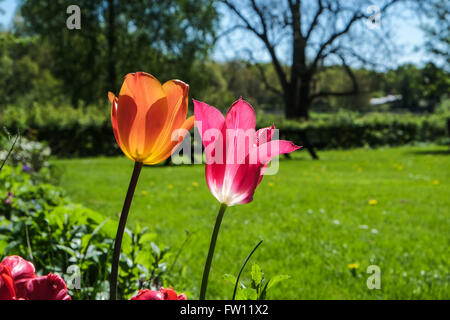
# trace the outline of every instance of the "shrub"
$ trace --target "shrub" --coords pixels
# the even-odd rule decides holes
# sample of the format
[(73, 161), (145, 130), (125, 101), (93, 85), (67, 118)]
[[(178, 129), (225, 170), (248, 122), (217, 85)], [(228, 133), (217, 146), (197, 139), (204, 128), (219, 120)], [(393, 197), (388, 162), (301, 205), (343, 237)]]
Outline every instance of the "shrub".
[[(384, 113), (373, 113), (362, 115), (352, 112), (339, 112), (335, 114), (312, 114), (312, 120), (302, 122), (293, 120), (289, 120), (280, 115), (272, 115), (261, 112), (257, 112), (257, 128), (266, 127), (274, 124), (280, 131), (281, 137), (303, 145), (302, 136), (306, 131), (311, 142), (317, 149), (351, 148), (360, 147), (396, 146), (418, 142), (445, 142), (447, 138), (446, 119), (449, 115), (445, 108), (440, 113), (424, 115)], [(76, 109), (68, 106), (55, 107), (50, 105), (35, 104), (27, 110), (10, 106), (4, 109), (0, 115), (2, 120), (1, 124), (14, 133), (19, 128), (26, 136), (39, 141), (45, 141), (55, 155), (62, 157), (79, 157), (105, 155), (118, 155), (120, 152), (113, 135), (109, 117), (109, 107), (106, 103), (104, 108), (90, 107)]]
[[(60, 188), (44, 183), (36, 184), (28, 172), (24, 172), (20, 166), (15, 167), (5, 166), (0, 174), (0, 250), (5, 255), (20, 255), (33, 262), (37, 270), (45, 274), (50, 272), (59, 274), (64, 277), (69, 286), (69, 294), (75, 299), (104, 299), (108, 297), (111, 254), (113, 249), (113, 241), (117, 226), (116, 222), (105, 217), (101, 214), (71, 202)], [(162, 248), (155, 243), (156, 235), (136, 226), (135, 230), (127, 229), (123, 240), (119, 284), (119, 298), (128, 298), (137, 292), (139, 288), (147, 287), (159, 289), (161, 285), (167, 285), (167, 264), (171, 256), (167, 248)]]

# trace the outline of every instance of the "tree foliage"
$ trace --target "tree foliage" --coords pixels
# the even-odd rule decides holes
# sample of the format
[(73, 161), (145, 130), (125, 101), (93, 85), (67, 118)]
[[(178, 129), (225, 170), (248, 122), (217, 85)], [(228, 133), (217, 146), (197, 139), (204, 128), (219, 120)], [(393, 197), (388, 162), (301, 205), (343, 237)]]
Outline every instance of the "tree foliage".
[[(108, 90), (117, 91), (122, 78), (128, 72), (143, 70), (153, 73), (159, 78), (168, 80), (168, 75), (190, 80), (196, 60), (200, 60), (205, 57), (212, 45), (217, 14), (211, 0), (169, 0), (165, 1), (147, 0), (142, 1), (134, 0), (80, 0), (75, 2), (68, 0), (47, 0), (41, 1), (21, 0), (20, 5), (21, 24), (16, 24), (16, 33), (39, 36), (39, 41), (50, 49), (52, 59), (48, 61), (55, 77), (63, 82), (65, 93), (71, 97), (72, 104), (76, 105), (81, 102), (90, 103), (103, 99)], [(70, 16), (66, 12), (67, 7), (73, 4), (79, 5), (81, 12), (81, 30), (69, 30), (66, 26), (66, 19)]]

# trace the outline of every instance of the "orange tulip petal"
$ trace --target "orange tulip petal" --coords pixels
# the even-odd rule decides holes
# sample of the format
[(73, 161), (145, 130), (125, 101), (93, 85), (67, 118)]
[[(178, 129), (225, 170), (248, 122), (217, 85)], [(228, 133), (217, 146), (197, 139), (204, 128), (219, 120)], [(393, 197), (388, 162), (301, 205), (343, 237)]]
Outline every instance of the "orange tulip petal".
[(168, 115), (167, 112), (167, 99), (164, 97), (153, 104), (146, 116), (146, 125), (145, 136), (146, 134), (145, 143), (145, 153), (144, 158), (148, 157), (148, 153), (154, 153), (153, 147), (158, 144), (165, 130), (166, 123)]
[(188, 106), (188, 101), (189, 85), (179, 80), (169, 80), (162, 85), (163, 89), (167, 95), (168, 103), (168, 108), (169, 114), (173, 115), (172, 119), (175, 128), (179, 128), (182, 124), (186, 118), (187, 114)]
[(138, 72), (126, 76), (119, 95), (118, 110), (117, 115), (120, 140), (124, 147), (135, 161), (141, 161), (149, 156), (154, 145), (163, 130), (167, 116), (167, 99), (164, 91), (161, 85), (157, 79), (151, 75), (142, 72)]
[(122, 87), (118, 96), (125, 95), (129, 96), (135, 100), (137, 105), (139, 109), (143, 108), (145, 114), (152, 105), (157, 101), (166, 96), (160, 82), (153, 76), (149, 74), (142, 72), (138, 72), (134, 73), (126, 74)]
[(153, 152), (159, 153), (158, 150), (164, 149), (169, 142), (173, 130), (180, 128), (183, 124), (186, 119), (187, 112), (188, 106), (188, 101), (189, 85), (179, 80), (170, 80), (163, 84), (163, 89), (167, 95), (168, 107), (168, 116), (164, 131), (161, 133), (158, 144), (154, 146)]
[(119, 136), (120, 144), (121, 148), (127, 150), (128, 153), (132, 154), (131, 148), (136, 148), (135, 144), (130, 144), (130, 137), (134, 122), (137, 116), (138, 110), (137, 106), (132, 98), (126, 95), (120, 95), (118, 101), (117, 116), (117, 125)]
[(118, 131), (117, 122), (117, 107), (118, 99), (112, 92), (108, 92), (108, 97), (111, 103), (111, 119), (114, 135), (117, 142), (120, 147), (120, 139)]
[[(168, 158), (183, 140), (185, 136), (185, 135), (179, 137), (177, 141), (168, 141), (164, 147), (160, 152), (154, 156), (150, 157), (145, 160), (144, 161), (145, 164), (155, 164), (163, 161)], [(184, 129), (188, 131), (192, 129), (194, 125), (195, 118), (196, 117), (192, 116), (185, 120), (180, 129)]]

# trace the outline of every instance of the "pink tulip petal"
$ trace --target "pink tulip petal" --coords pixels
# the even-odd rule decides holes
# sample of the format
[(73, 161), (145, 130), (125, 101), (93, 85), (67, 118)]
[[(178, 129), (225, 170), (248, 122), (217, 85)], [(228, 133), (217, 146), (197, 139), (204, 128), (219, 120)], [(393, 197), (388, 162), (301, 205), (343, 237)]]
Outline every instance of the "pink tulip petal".
[(241, 166), (245, 164), (247, 160), (247, 156), (254, 147), (256, 140), (255, 126), (256, 122), (255, 112), (250, 104), (249, 104), (241, 98), (233, 103), (225, 118), (225, 126), (222, 132), (225, 139), (224, 148), (224, 156), (226, 164), (223, 181), (222, 195), (230, 201), (229, 194), (233, 188), (233, 185), (237, 183), (236, 178), (237, 173)]
[(233, 103), (226, 116), (225, 121), (227, 129), (231, 129), (235, 130), (240, 129), (244, 131), (251, 129), (255, 129), (256, 122), (256, 118), (254, 110), (250, 104), (249, 104), (241, 98)]
[(196, 124), (198, 129), (200, 129), (199, 124), (201, 125), (201, 129), (200, 136), (201, 134), (203, 144), (205, 148), (211, 143), (215, 140), (205, 140), (203, 139), (205, 132), (211, 129), (215, 129), (221, 131), (224, 125), (225, 121), (224, 117), (221, 112), (217, 109), (203, 102), (197, 101), (193, 99), (194, 107), (194, 113)]
[(169, 288), (166, 288), (168, 289), (162, 287), (159, 291), (155, 291), (147, 289), (142, 290), (142, 289), (139, 291), (137, 295), (133, 296), (130, 300), (187, 300), (185, 294), (183, 294), (177, 295), (177, 294), (173, 289)]
[(36, 277), (34, 265), (30, 262), (26, 261), (26, 260), (19, 256), (13, 255), (15, 256), (10, 256), (5, 258), (0, 264), (9, 268), (10, 271), (15, 282), (16, 281)]
[(269, 142), (273, 139), (272, 138), (275, 128), (274, 124), (270, 127), (268, 127), (260, 129), (256, 132), (256, 145), (258, 146), (267, 142)]
[[(196, 121), (202, 121), (201, 133), (207, 160), (205, 170), (206, 179), (210, 191), (217, 200), (230, 206), (237, 204), (247, 203), (252, 201), (255, 189), (261, 180), (270, 160), (279, 154), (291, 152), (300, 148), (291, 142), (282, 140), (272, 140), (275, 130), (274, 126), (261, 129), (255, 132), (255, 113), (251, 105), (240, 98), (231, 107), (224, 119), (218, 110), (203, 103), (194, 101)], [(205, 137), (205, 132), (212, 129), (220, 130), (223, 136), (221, 140), (208, 141)]]
[(148, 289), (143, 290), (141, 289), (138, 293), (138, 294), (134, 296), (129, 300), (163, 300), (163, 295), (162, 293), (157, 291), (153, 291)]
[(259, 145), (257, 149), (258, 155), (258, 161), (263, 164), (266, 164), (271, 161), (274, 157), (286, 153), (290, 153), (302, 147), (300, 146), (296, 146), (293, 142), (285, 140), (272, 140), (272, 141)]
[(290, 153), (303, 147), (301, 146), (297, 146), (293, 143), (289, 141), (283, 140), (275, 140), (265, 144), (261, 145), (261, 148), (258, 147), (258, 154), (259, 160), (262, 163), (261, 174), (258, 180), (257, 185), (259, 185), (268, 166), (270, 161), (276, 156), (281, 155), (279, 154)]
[(237, 204), (243, 204), (251, 202), (257, 185), (258, 180), (261, 174), (261, 165), (257, 164), (246, 164), (240, 166), (236, 174), (233, 185), (232, 189), (233, 199), (232, 205)]
[(178, 294), (177, 300), (187, 300), (187, 298), (185, 294), (183, 293), (179, 295)]

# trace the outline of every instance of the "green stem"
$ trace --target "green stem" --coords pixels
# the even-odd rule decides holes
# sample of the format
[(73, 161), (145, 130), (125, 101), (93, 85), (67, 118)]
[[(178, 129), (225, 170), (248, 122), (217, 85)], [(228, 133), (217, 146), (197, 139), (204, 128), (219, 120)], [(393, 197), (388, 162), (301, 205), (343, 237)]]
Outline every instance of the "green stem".
[(209, 274), (212, 260), (214, 253), (216, 242), (220, 227), (223, 216), (227, 207), (227, 204), (221, 204), (218, 215), (217, 216), (215, 225), (211, 239), (209, 250), (207, 258), (204, 269), (201, 287), (200, 296), (200, 300), (205, 300)]
[(110, 287), (110, 300), (117, 300), (117, 290), (118, 274), (119, 264), (121, 249), (122, 240), (130, 207), (136, 186), (143, 163), (139, 162), (135, 162), (135, 164), (130, 182), (124, 203), (114, 244), (114, 250), (111, 270)]

